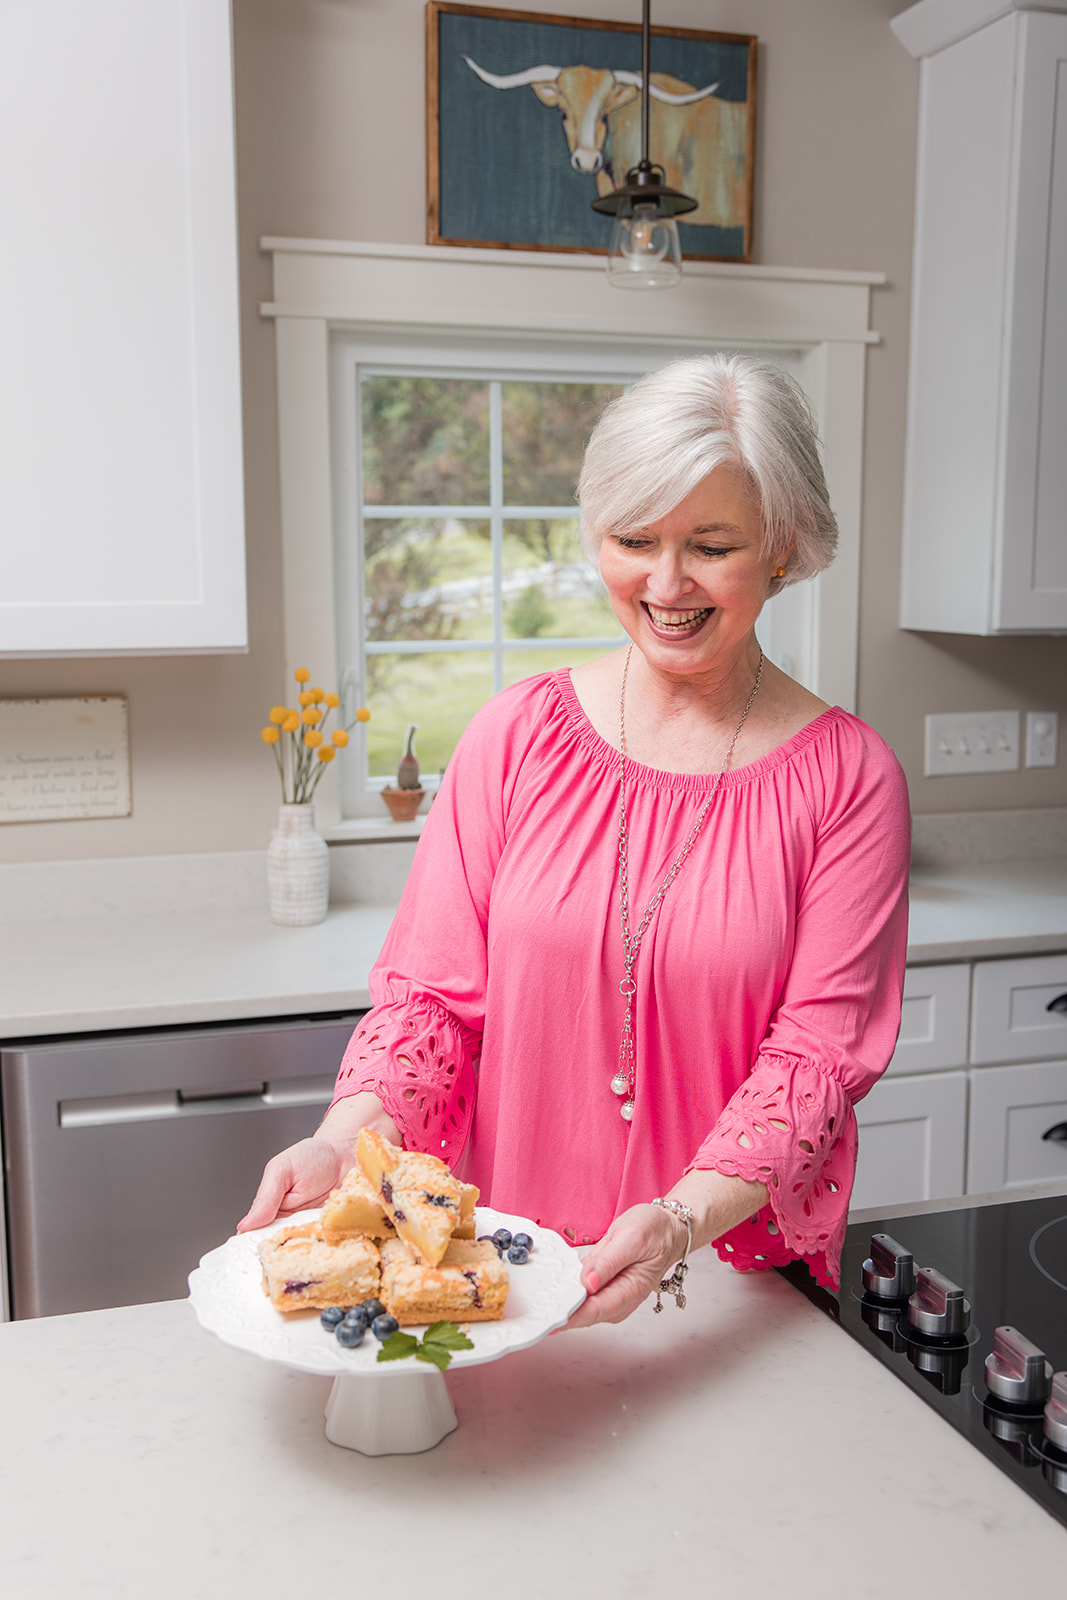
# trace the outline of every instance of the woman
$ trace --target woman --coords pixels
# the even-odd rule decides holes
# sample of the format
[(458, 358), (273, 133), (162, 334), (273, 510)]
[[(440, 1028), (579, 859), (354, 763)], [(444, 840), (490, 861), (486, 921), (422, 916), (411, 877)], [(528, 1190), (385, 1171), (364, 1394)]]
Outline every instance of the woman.
[(748, 358), (701, 357), (676, 362), (640, 381), (606, 409), (591, 438), (578, 488), (584, 536), (630, 646), (576, 668), (529, 679), (495, 697), (469, 724), (428, 819), (397, 916), (370, 981), (373, 1007), (357, 1028), (340, 1070), (335, 1101), (317, 1134), (271, 1161), (243, 1229), (322, 1200), (350, 1166), (360, 1126), (446, 1158), (497, 1208), (531, 1217), (590, 1248), (581, 1269), (588, 1297), (571, 1326), (623, 1319), (660, 1286), (684, 1305), (680, 1276), (660, 1284), (688, 1250), (709, 1242), (741, 1269), (802, 1259), (834, 1288), (857, 1150), (853, 1106), (886, 1067), (897, 1037), (906, 935), (908, 808), (904, 779), (889, 748), (858, 719), (821, 701), (764, 658), (754, 630), (763, 603), (784, 584), (811, 576), (831, 561), (836, 537), (810, 411), (799, 389), (775, 366)]

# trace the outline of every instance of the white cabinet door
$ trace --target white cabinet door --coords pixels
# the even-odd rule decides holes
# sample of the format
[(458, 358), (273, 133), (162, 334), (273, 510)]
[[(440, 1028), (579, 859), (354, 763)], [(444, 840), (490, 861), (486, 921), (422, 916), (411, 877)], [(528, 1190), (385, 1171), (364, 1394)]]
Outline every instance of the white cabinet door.
[(1063, 520), (1067, 494), (1067, 116), (1067, 16), (1016, 11), (929, 55), (921, 64), (919, 153), (908, 410), (901, 624), (907, 628), (977, 634), (1067, 630), (1067, 546)]
[(1048, 956), (1024, 957), (975, 963), (973, 986), (972, 1063), (1015, 1062), (1053, 1058), (1067, 1055), (1067, 1012), (1049, 1007), (1067, 1003), (1067, 952)]
[(1067, 363), (1067, 17), (1032, 14), (1021, 19), (1018, 70), (1014, 235), (1009, 288), (1010, 346), (1006, 351), (1002, 398), (1004, 437), (1003, 473), (997, 501), (993, 617), (994, 631), (1067, 628)]
[(1067, 1060), (981, 1069), (972, 1073), (967, 1192), (982, 1193), (1039, 1181), (1067, 1179)]
[(893, 1076), (965, 1066), (967, 1062), (971, 968), (966, 962), (953, 964), (910, 967), (905, 972), (900, 1033), (887, 1073)]
[(203, 652), (246, 648), (232, 64), (229, 0), (21, 0), (0, 5), (0, 213), (4, 220), (0, 294), (6, 313), (0, 379), (0, 655)]
[(850, 1203), (852, 1210), (963, 1194), (968, 1083), (966, 1071), (907, 1077), (883, 1078), (856, 1108), (859, 1131), (859, 1156), (856, 1181)]

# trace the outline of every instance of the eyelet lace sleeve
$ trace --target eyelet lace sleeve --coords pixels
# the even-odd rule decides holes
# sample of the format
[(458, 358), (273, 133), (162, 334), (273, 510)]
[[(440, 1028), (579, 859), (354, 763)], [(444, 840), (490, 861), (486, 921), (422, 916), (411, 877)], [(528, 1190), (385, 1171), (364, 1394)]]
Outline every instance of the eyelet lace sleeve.
[(435, 1155), (454, 1166), (468, 1140), (476, 1093), (474, 1066), (478, 1037), (441, 1006), (422, 996), (399, 1002), (379, 1004), (362, 1019), (349, 1042), (337, 1078), (334, 1102), (364, 1090), (376, 1094), (399, 1129), (405, 1148)]
[(762, 1055), (754, 1071), (729, 1101), (688, 1169), (711, 1169), (768, 1186), (769, 1205), (715, 1242), (720, 1257), (742, 1270), (773, 1267), (801, 1256), (819, 1281), (835, 1291), (839, 1286), (839, 1265), (858, 1148), (856, 1122), (850, 1099), (838, 1080), (802, 1058)]

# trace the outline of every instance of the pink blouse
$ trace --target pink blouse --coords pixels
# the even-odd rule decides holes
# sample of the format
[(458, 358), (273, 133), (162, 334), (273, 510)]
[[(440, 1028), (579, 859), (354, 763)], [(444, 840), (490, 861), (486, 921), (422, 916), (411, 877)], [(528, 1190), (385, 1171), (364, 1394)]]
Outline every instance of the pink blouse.
[[(770, 1205), (716, 1242), (720, 1255), (742, 1268), (769, 1267), (803, 1256), (821, 1281), (835, 1288), (857, 1147), (854, 1107), (888, 1064), (898, 1032), (906, 940), (909, 812), (905, 779), (892, 753), (874, 731), (840, 708), (831, 708), (770, 754), (725, 774), (697, 842), (645, 934), (634, 974), (635, 1112), (627, 1126), (610, 1086), (619, 1053), (623, 964), (618, 889), (618, 754), (592, 729), (565, 670), (523, 681), (495, 697), (473, 719), (458, 746), (424, 827), (404, 895), (370, 982), (373, 1009), (360, 1021), (341, 1065), (336, 1098), (369, 1089), (379, 1096), (409, 1147), (442, 1155), (496, 1208), (533, 1218), (576, 1243), (594, 1243), (623, 1209), (666, 1193), (686, 1169), (710, 1168), (768, 1185)], [(627, 766), (631, 924), (634, 928), (683, 844), (713, 778), (656, 771), (630, 761)]]

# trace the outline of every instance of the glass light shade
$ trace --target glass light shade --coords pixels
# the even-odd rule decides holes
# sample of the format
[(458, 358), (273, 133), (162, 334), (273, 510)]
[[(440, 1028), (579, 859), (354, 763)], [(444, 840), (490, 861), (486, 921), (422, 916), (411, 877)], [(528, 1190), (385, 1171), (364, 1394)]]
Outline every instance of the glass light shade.
[(665, 214), (659, 204), (638, 202), (635, 206), (628, 204), (616, 214), (609, 247), (608, 264), (609, 283), (618, 288), (651, 289), (672, 287), (681, 281), (682, 259), (677, 226), (673, 215)]

